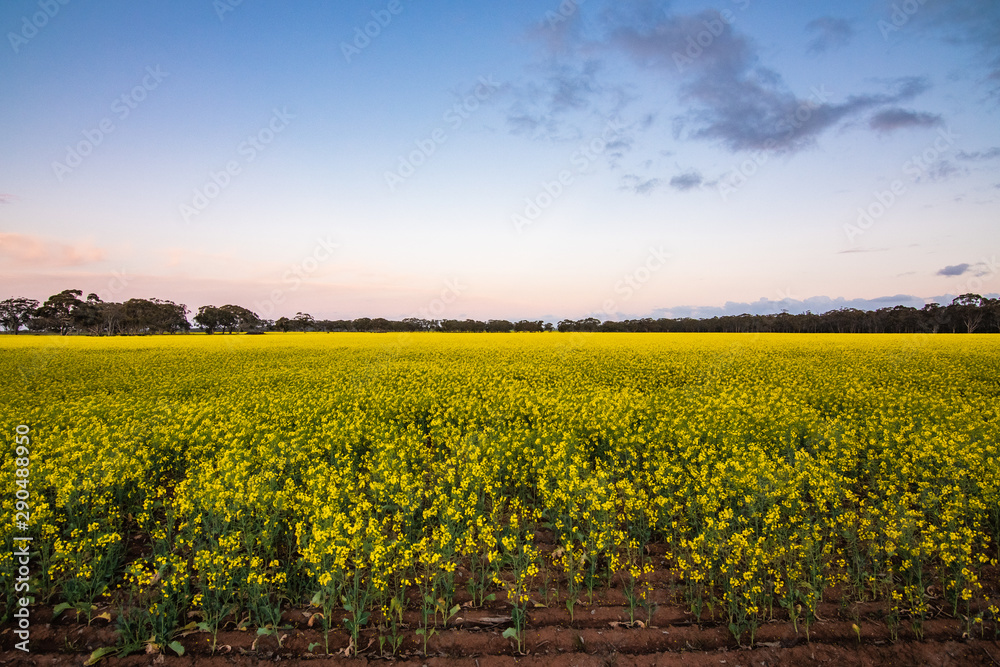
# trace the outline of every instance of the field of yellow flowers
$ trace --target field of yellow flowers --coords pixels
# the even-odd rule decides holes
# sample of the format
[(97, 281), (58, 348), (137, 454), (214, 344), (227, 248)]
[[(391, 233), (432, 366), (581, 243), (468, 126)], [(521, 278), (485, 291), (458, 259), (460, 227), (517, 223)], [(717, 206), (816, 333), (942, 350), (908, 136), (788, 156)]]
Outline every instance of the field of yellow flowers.
[[(694, 620), (720, 624), (736, 643), (752, 644), (764, 622), (779, 618), (807, 637), (823, 603), (879, 603), (878, 620), (892, 633), (920, 637), (928, 618), (952, 618), (957, 635), (995, 635), (997, 615), (996, 575), (1000, 546), (1000, 354), (995, 336), (545, 334), (293, 334), (86, 338), (7, 336), (0, 338), (0, 421), (4, 428), (0, 538), (0, 615), (8, 625), (18, 607), (17, 536), (32, 536), (28, 582), (35, 605), (87, 621), (106, 608), (118, 631), (116, 651), (182, 651), (191, 632), (213, 647), (220, 632), (238, 629), (280, 645), (293, 609), (307, 609), (317, 638), (310, 652), (428, 653), (456, 617), (481, 606), (504, 618), (503, 636), (511, 652), (524, 652), (535, 609), (559, 610), (570, 627), (596, 598), (618, 601), (622, 628), (652, 625), (658, 604), (682, 604)], [(18, 428), (30, 435), (30, 451), (17, 451)], [(28, 501), (15, 494), (20, 478), (30, 480)], [(29, 512), (27, 527), (17, 528), (17, 510)]]

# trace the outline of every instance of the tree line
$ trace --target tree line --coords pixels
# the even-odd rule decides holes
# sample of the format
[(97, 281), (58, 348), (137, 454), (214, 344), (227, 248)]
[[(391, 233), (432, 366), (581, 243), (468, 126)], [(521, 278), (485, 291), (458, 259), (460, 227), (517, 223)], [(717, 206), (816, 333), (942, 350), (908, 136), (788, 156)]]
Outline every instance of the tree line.
[(538, 320), (467, 320), (407, 318), (400, 321), (366, 317), (349, 320), (318, 320), (306, 313), (297, 313), (295, 317), (265, 320), (249, 309), (232, 304), (201, 306), (190, 319), (187, 305), (159, 299), (132, 299), (122, 302), (106, 302), (93, 292), (84, 298), (81, 290), (69, 289), (52, 296), (43, 302), (22, 297), (10, 298), (0, 302), (0, 328), (17, 335), (21, 330), (37, 333), (108, 335), (131, 335), (179, 333), (195, 330), (210, 333), (262, 333), (266, 331), (339, 332), (409, 332), (428, 331), (481, 333), (504, 332), (699, 332), (852, 333), (1000, 333), (1000, 300), (970, 293), (956, 297), (949, 305), (930, 303), (919, 309), (907, 306), (886, 307), (871, 311), (845, 307), (823, 313), (751, 315), (747, 314), (706, 318), (647, 318), (616, 321), (593, 318), (561, 321), (556, 325)]

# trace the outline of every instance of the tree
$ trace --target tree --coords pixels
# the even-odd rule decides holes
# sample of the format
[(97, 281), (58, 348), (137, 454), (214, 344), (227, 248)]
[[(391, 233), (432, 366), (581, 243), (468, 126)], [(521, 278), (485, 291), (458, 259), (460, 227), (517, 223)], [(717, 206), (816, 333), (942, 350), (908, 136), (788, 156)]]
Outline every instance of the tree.
[(948, 308), (953, 312), (958, 320), (966, 327), (967, 333), (974, 333), (982, 322), (986, 312), (985, 307), (988, 301), (978, 294), (968, 293), (956, 297)]
[(938, 333), (942, 324), (945, 320), (945, 310), (938, 302), (933, 302), (925, 304), (921, 310), (921, 322), (922, 330), (927, 333)]
[(258, 329), (263, 323), (260, 317), (252, 311), (243, 307), (230, 304), (218, 308), (223, 314), (223, 326), (229, 334), (235, 330), (248, 331)]
[(205, 329), (207, 334), (212, 334), (218, 329), (224, 325), (223, 319), (227, 316), (220, 309), (212, 305), (201, 306), (193, 319), (196, 323)]
[[(236, 305), (228, 304), (221, 307), (210, 306), (202, 306), (194, 317), (194, 321), (205, 329), (210, 334), (218, 330), (225, 330), (228, 334), (236, 330), (247, 331), (258, 329), (263, 323), (257, 314), (247, 309)], [(278, 326), (286, 325), (288, 321), (286, 317), (278, 320)]]
[(514, 325), (513, 330), (516, 332), (541, 332), (543, 329), (543, 321), (534, 321), (520, 320)]
[(434, 320), (429, 320), (411, 317), (403, 320), (402, 322), (404, 326), (403, 329), (409, 331), (430, 331), (435, 330), (438, 326), (438, 322)]
[(315, 319), (308, 313), (297, 312), (293, 321), (295, 329), (301, 331), (307, 331), (315, 327)]
[(504, 333), (512, 331), (514, 328), (514, 324), (507, 320), (501, 320), (491, 319), (485, 324), (484, 329), (485, 331), (493, 333)]
[(102, 311), (105, 304), (96, 293), (90, 293), (87, 297), (86, 301), (81, 301), (79, 305), (74, 309), (73, 316), (74, 327), (82, 331), (88, 331), (94, 334), (99, 333), (102, 325), (103, 317)]
[(991, 299), (987, 299), (984, 308), (986, 313), (987, 321), (992, 323), (993, 332), (1000, 332), (1000, 298), (993, 298)]
[(12, 331), (16, 336), (22, 326), (26, 326), (34, 315), (36, 310), (39, 306), (39, 301), (22, 297), (17, 298), (10, 298), (0, 302), (0, 324), (8, 331)]
[(76, 325), (75, 318), (80, 310), (87, 304), (78, 297), (82, 296), (82, 291), (78, 289), (68, 289), (50, 297), (35, 311), (41, 327), (65, 335)]

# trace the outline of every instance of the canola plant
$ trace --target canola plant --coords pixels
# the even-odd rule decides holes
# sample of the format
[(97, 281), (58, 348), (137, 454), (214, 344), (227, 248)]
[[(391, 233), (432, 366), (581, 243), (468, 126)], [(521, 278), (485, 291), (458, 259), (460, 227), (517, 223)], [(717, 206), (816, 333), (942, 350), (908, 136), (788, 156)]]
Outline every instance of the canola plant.
[[(512, 647), (520, 649), (533, 603), (564, 604), (570, 614), (609, 588), (620, 589), (629, 621), (648, 621), (658, 599), (686, 605), (695, 616), (727, 624), (737, 640), (752, 642), (758, 624), (780, 617), (807, 634), (821, 600), (880, 601), (889, 627), (920, 629), (933, 596), (969, 628), (996, 621), (996, 599), (982, 582), (1000, 558), (1000, 352), (994, 337), (931, 335), (547, 334), (287, 334), (98, 338), (7, 336), (0, 339), (0, 421), (4, 429), (0, 538), (0, 613), (9, 622), (18, 603), (17, 537), (31, 536), (30, 592), (35, 603), (88, 616), (112, 606), (123, 642), (169, 647), (183, 629), (215, 635), (236, 625), (279, 637), (283, 609), (310, 607), (327, 635), (343, 632), (357, 649), (363, 636), (377, 638), (383, 654), (395, 653), (409, 631), (426, 641), (455, 613), (458, 601), (507, 609)], [(30, 466), (17, 467), (19, 432), (30, 431)]]

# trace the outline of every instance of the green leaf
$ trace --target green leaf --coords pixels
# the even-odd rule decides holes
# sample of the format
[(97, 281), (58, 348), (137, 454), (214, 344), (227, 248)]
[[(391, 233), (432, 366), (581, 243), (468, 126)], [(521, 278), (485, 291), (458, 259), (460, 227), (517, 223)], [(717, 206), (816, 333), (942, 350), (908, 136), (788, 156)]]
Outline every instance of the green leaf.
[(344, 610), (350, 613), (353, 613), (354, 609), (353, 605), (347, 602), (344, 602), (343, 605)]
[(106, 656), (116, 651), (118, 647), (105, 647), (95, 650), (84, 664), (86, 666), (94, 665)]
[(505, 630), (502, 635), (505, 638), (509, 639), (516, 638), (518, 633), (516, 628), (510, 627)]
[(168, 644), (168, 648), (172, 649), (179, 656), (183, 656), (185, 652), (184, 647), (177, 641), (173, 641)]
[(60, 614), (68, 609), (73, 608), (73, 605), (67, 602), (59, 604), (55, 606), (53, 610), (53, 615), (52, 617), (54, 621)]
[(492, 602), (496, 600), (496, 595), (493, 593), (489, 593), (484, 599), (485, 602)]
[(258, 628), (256, 633), (258, 636), (269, 635), (274, 633), (271, 629), (264, 627), (260, 627), (262, 628)]
[(320, 645), (320, 643), (318, 642), (313, 642), (315, 643), (310, 643), (307, 650), (311, 653), (314, 649)]
[(205, 632), (210, 632), (212, 631), (211, 627), (208, 623), (203, 621), (197, 624), (197, 627), (200, 631)]
[(323, 591), (317, 591), (312, 598), (310, 604), (313, 606), (321, 606), (323, 599)]
[(422, 636), (422, 635), (426, 634), (425, 628), (419, 628), (415, 630), (415, 634), (418, 635)]

